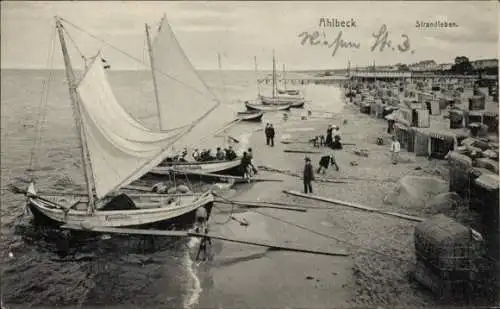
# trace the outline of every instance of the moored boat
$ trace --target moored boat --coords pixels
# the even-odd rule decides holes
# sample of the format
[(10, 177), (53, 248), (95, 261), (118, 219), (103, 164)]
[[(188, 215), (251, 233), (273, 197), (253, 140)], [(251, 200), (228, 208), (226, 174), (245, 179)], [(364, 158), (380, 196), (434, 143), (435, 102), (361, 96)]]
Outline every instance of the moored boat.
[(240, 162), (240, 158), (237, 158), (233, 160), (216, 160), (201, 162), (168, 162), (158, 166), (152, 169), (150, 173), (158, 175), (169, 175), (170, 171), (180, 172), (184, 172), (187, 174), (190, 172), (217, 173), (229, 173), (237, 170), (241, 164)]
[(290, 104), (276, 105), (262, 105), (249, 103), (247, 100), (245, 103), (245, 105), (248, 110), (252, 110), (265, 111), (263, 112), (270, 111), (268, 112), (275, 111), (281, 111), (288, 110), (291, 108)]
[[(173, 143), (172, 147), (178, 149), (184, 149), (191, 153), (195, 148), (204, 149), (212, 149), (215, 137), (219, 136), (221, 132), (226, 130), (232, 125), (238, 122), (239, 117), (235, 117), (234, 111), (218, 99), (198, 73), (182, 49), (173, 31), (164, 16), (160, 24), (155, 38), (151, 39), (149, 33), (149, 27), (146, 25), (146, 33), (158, 116), (161, 131), (176, 130), (190, 125), (190, 121), (198, 125), (188, 128), (186, 135)], [(239, 160), (219, 160), (187, 162), (174, 161), (161, 164), (151, 169), (150, 174), (165, 175), (170, 170), (181, 172), (200, 171), (211, 173), (225, 172), (234, 168), (239, 164)], [(181, 109), (191, 111), (186, 115), (178, 116)], [(221, 66), (219, 54), (219, 66)]]
[(146, 128), (125, 111), (114, 95), (101, 62), (96, 60), (102, 58), (100, 52), (87, 62), (83, 74), (77, 81), (75, 76), (66, 44), (62, 18), (56, 18), (56, 27), (60, 40), (71, 104), (75, 117), (75, 123), (81, 147), (81, 153), (87, 194), (86, 198), (77, 197), (71, 192), (64, 192), (55, 196), (38, 194), (32, 181), (25, 193), (27, 197), (27, 206), (37, 221), (86, 229), (113, 227), (145, 227), (170, 221), (193, 212), (202, 205), (211, 208), (214, 198), (212, 192), (162, 195), (136, 195), (132, 198), (120, 190), (141, 177), (171, 154), (171, 145), (187, 134), (192, 127), (196, 128), (198, 122), (192, 122), (189, 128), (180, 128), (168, 131), (153, 131)]
[(262, 104), (267, 105), (285, 105), (289, 104), (291, 108), (300, 108), (304, 106), (305, 102), (305, 98), (301, 97), (284, 96), (280, 96), (278, 95), (274, 97), (270, 97), (261, 95), (260, 98)]
[(237, 117), (242, 121), (261, 121), (262, 118), (264, 113), (263, 111), (248, 111), (246, 112), (239, 112), (237, 113)]

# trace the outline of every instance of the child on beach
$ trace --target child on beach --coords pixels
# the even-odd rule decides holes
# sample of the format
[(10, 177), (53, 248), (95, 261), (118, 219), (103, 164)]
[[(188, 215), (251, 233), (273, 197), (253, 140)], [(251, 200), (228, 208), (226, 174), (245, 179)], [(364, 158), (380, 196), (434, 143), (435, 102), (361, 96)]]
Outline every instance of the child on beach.
[(397, 164), (399, 158), (399, 154), (401, 147), (399, 141), (398, 141), (396, 136), (393, 136), (390, 150), (391, 152), (391, 160), (393, 165)]

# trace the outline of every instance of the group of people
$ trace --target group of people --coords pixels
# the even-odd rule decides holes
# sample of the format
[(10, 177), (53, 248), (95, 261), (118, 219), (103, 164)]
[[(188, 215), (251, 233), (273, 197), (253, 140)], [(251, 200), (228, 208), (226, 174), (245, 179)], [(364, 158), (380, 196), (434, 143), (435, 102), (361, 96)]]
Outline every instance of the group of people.
[(335, 125), (329, 125), (327, 130), (326, 133), (326, 139), (324, 135), (317, 136), (312, 139), (312, 140), (314, 147), (318, 147), (318, 148), (322, 146), (329, 147), (332, 149), (342, 149), (341, 138), (342, 140), (341, 135), (339, 127)]
[(325, 143), (324, 141), (324, 145), (333, 149), (342, 149), (341, 139), (341, 135), (339, 127), (335, 125), (329, 125), (327, 129)]
[(200, 162), (204, 162), (216, 160), (233, 160), (237, 158), (237, 153), (233, 150), (232, 146), (228, 146), (228, 148), (224, 149), (220, 148), (222, 147), (217, 147), (216, 150), (215, 156), (212, 155), (210, 149), (204, 149), (200, 152), (197, 148), (193, 150), (192, 156), (195, 161)]
[(266, 144), (269, 146), (274, 147), (275, 128), (274, 128), (272, 124), (268, 123), (267, 122), (265, 129), (266, 140)]

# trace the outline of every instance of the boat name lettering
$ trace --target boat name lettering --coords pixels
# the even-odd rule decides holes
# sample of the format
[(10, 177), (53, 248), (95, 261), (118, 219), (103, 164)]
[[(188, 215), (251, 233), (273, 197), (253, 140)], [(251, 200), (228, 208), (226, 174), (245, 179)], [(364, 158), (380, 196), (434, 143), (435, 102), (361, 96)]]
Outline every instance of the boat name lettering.
[[(333, 40), (329, 39), (325, 31), (314, 31), (312, 32), (304, 31), (297, 36), (301, 39), (300, 44), (303, 46), (316, 46), (330, 49), (332, 57), (336, 55), (339, 49), (360, 49), (361, 43), (357, 41), (350, 41), (344, 38), (344, 31), (339, 31)], [(376, 51), (381, 52), (385, 50), (391, 50), (394, 52), (404, 53), (409, 52), (413, 54), (415, 52), (412, 48), (411, 50), (410, 39), (407, 34), (401, 34), (401, 42), (394, 42), (389, 38), (390, 33), (387, 26), (384, 23), (377, 32), (372, 33), (372, 37), (374, 40), (370, 47), (370, 51), (374, 52)]]
[(115, 214), (113, 215), (106, 215), (105, 218), (106, 221), (119, 220), (127, 219), (131, 218), (127, 215), (121, 214)]

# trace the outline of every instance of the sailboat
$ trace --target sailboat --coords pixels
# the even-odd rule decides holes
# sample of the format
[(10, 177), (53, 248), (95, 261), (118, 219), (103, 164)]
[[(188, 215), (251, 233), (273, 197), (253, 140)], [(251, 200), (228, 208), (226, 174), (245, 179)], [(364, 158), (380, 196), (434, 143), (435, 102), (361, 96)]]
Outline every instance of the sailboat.
[(272, 97), (262, 95), (258, 95), (263, 105), (285, 105), (289, 104), (292, 108), (299, 108), (303, 107), (305, 103), (305, 99), (303, 96), (295, 95), (289, 95), (285, 93), (280, 95), (277, 88), (277, 80), (276, 65), (275, 56), (273, 50), (273, 62), (272, 85)]
[[(220, 134), (239, 121), (231, 109), (220, 101), (205, 83), (185, 54), (168, 22), (165, 14), (160, 22), (155, 38), (151, 41), (150, 32), (150, 27), (147, 23), (145, 27), (154, 89), (159, 124), (161, 132), (184, 127), (192, 123), (196, 124), (188, 129), (186, 134), (172, 145), (176, 149), (186, 149), (190, 150), (208, 148), (214, 143), (214, 137)], [(229, 160), (214, 160), (199, 162), (187, 156), (186, 161), (165, 161), (150, 171), (153, 174), (165, 175), (171, 171), (188, 172), (200, 171), (210, 173), (235, 171), (240, 165), (239, 157)], [(235, 139), (227, 138), (232, 141)]]
[(254, 58), (254, 62), (255, 70), (257, 85), (257, 96), (258, 100), (250, 102), (251, 101), (245, 101), (244, 104), (247, 110), (247, 113), (259, 112), (259, 113), (279, 111), (289, 110), (291, 106), (290, 104), (272, 105), (267, 105), (259, 104), (256, 102), (262, 103), (260, 99), (261, 99), (261, 91), (258, 76), (257, 60), (255, 56)]
[(286, 75), (285, 64), (283, 64), (282, 77), (283, 89), (277, 89), (277, 93), (281, 95), (285, 95), (283, 94), (295, 96), (300, 94), (300, 91), (296, 89), (287, 89)]
[(82, 77), (76, 80), (66, 44), (62, 18), (56, 17), (55, 21), (63, 56), (71, 104), (75, 117), (75, 124), (81, 146), (82, 163), (86, 186), (86, 196), (70, 193), (38, 194), (34, 182), (30, 183), (26, 192), (27, 206), (37, 221), (58, 225), (69, 226), (84, 229), (118, 227), (144, 227), (167, 222), (192, 213), (201, 206), (211, 207), (214, 197), (211, 191), (199, 194), (167, 195), (140, 194), (128, 195), (120, 191), (123, 187), (140, 178), (170, 154), (172, 145), (197, 128), (197, 122), (173, 130), (158, 132), (146, 128), (125, 111), (114, 96), (104, 68), (98, 59), (102, 58), (100, 51), (86, 66)]

